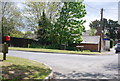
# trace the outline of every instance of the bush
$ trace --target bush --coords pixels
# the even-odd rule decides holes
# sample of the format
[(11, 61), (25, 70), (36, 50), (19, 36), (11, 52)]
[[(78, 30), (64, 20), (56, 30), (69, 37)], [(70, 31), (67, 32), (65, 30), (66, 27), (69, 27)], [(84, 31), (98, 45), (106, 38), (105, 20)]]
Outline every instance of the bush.
[[(52, 49), (61, 49), (62, 47), (62, 51), (63, 49), (64, 51), (63, 46), (59, 45), (52, 45), (54, 44), (47, 45), (43, 45), (39, 43), (31, 43), (33, 44), (29, 44), (28, 47), (29, 48), (39, 48)], [(65, 50), (70, 50), (74, 51), (78, 49), (74, 46), (76, 45), (69, 45), (71, 46), (67, 46), (66, 45)]]
[(39, 43), (32, 43), (30, 46), (30, 48), (39, 48), (52, 49), (59, 49), (61, 48), (57, 45), (43, 45)]
[(114, 45), (114, 40), (112, 39), (110, 39), (110, 47), (111, 49)]
[(66, 50), (70, 50), (73, 51), (77, 50), (77, 48), (73, 46), (71, 46), (73, 47), (70, 46), (66, 47)]

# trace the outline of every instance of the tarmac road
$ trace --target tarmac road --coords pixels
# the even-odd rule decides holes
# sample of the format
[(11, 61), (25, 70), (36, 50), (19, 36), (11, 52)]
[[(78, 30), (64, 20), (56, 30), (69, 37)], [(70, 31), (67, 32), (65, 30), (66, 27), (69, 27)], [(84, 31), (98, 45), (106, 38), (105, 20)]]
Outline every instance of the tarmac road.
[[(65, 54), (49, 53), (34, 52), (18, 51), (14, 51), (10, 50), (8, 54), (8, 55), (13, 56), (25, 58), (32, 60), (33, 60), (44, 63), (50, 66), (51, 67), (52, 67), (54, 74), (57, 80), (58, 79), (117, 79), (118, 77), (118, 55), (120, 54), (108, 55), (79, 55)], [(114, 53), (113, 50), (112, 53)]]

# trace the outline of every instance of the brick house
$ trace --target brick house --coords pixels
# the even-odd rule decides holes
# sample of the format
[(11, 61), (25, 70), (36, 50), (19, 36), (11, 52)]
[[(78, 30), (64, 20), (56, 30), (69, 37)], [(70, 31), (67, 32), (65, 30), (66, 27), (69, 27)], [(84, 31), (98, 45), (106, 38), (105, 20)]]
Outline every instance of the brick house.
[(83, 46), (83, 50), (87, 50), (96, 51), (101, 51), (99, 50), (104, 48), (100, 48), (101, 44), (100, 46), (101, 39), (100, 36), (83, 36), (83, 40), (79, 45), (79, 46)]
[[(95, 36), (89, 36), (89, 34), (86, 34), (82, 36), (83, 40), (79, 45), (80, 46), (84, 47), (83, 48), (83, 50), (88, 50), (95, 51), (99, 51), (99, 52), (104, 50), (104, 42), (103, 37), (104, 39), (104, 34), (102, 32), (101, 28), (99, 27), (98, 26), (97, 31)], [(88, 31), (88, 33), (89, 33), (89, 32)]]

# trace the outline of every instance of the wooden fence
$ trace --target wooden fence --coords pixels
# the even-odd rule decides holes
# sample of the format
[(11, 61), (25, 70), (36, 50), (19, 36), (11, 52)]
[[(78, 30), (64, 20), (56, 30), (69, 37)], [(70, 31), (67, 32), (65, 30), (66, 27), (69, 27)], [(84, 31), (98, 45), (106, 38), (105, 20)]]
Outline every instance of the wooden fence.
[(34, 43), (38, 42), (37, 41), (30, 39), (21, 38), (11, 37), (11, 39), (9, 43), (9, 46), (14, 47), (28, 47), (28, 44)]

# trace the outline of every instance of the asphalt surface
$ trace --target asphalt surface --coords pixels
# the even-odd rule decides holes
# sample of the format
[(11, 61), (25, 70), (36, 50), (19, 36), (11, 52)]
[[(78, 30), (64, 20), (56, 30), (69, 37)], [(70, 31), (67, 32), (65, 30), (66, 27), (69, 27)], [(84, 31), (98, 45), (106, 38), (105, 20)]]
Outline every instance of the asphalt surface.
[(92, 79), (90, 78), (95, 79), (117, 79), (118, 77), (118, 55), (120, 54), (114, 54), (114, 51), (108, 53), (113, 53), (113, 55), (99, 55), (101, 56), (95, 55), (80, 55), (64, 54), (48, 53), (32, 52), (18, 51), (14, 51), (10, 50), (8, 54), (8, 55), (13, 56), (25, 58), (47, 64), (48, 66), (52, 67), (54, 74), (56, 79)]

